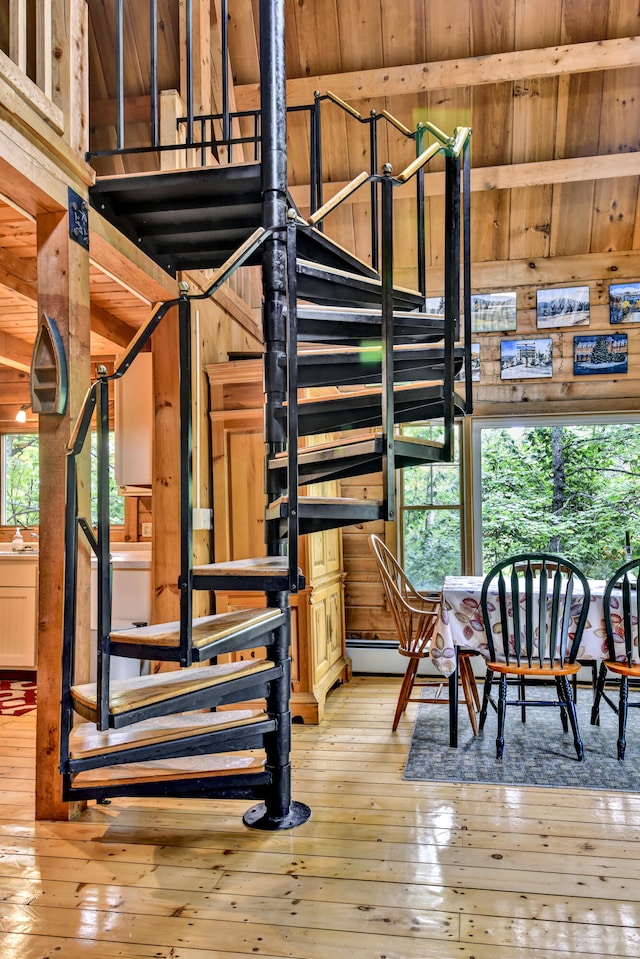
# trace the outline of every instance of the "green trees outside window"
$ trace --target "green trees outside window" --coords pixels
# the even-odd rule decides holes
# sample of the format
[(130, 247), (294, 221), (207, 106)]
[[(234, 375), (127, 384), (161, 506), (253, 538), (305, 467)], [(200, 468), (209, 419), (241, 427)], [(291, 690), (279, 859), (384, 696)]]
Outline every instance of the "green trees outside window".
[[(401, 529), (404, 565), (411, 582), (420, 590), (440, 589), (445, 576), (461, 572), (461, 485), (459, 436), (457, 428), (454, 432), (454, 461), (450, 463), (435, 463), (425, 466), (412, 467), (402, 470), (400, 504)], [(403, 428), (402, 434), (422, 439), (441, 442), (443, 438), (442, 427), (425, 424)]]
[(482, 559), (485, 572), (501, 558), (523, 550), (548, 550), (560, 553), (580, 565), (590, 578), (606, 579), (625, 558), (625, 532), (629, 532), (634, 555), (640, 554), (640, 424), (626, 423), (608, 424), (586, 423), (581, 425), (562, 425), (483, 429), (481, 444), (482, 474)]
[[(3, 503), (3, 524), (11, 526), (39, 526), (39, 438), (37, 434), (29, 434), (5, 434), (3, 438), (2, 451)], [(114, 435), (110, 432), (109, 479), (110, 519), (113, 524), (124, 524), (124, 498), (119, 495), (114, 476)], [(92, 435), (91, 454), (91, 522), (95, 523), (97, 515), (97, 498), (95, 477), (96, 465), (95, 437)]]
[(39, 525), (39, 439), (37, 434), (6, 434), (3, 438), (3, 496), (4, 514), (2, 520), (5, 525), (29, 527)]
[[(482, 426), (473, 442), (480, 443), (480, 474), (473, 480), (480, 485), (481, 523), (476, 523), (476, 535), (481, 538), (481, 566), (476, 572), (486, 572), (499, 560), (520, 551), (555, 551), (580, 565), (591, 579), (606, 579), (625, 559), (625, 536), (629, 533), (633, 555), (640, 555), (640, 423), (585, 422), (580, 423), (505, 427)], [(454, 463), (415, 467), (402, 471), (400, 483), (400, 518), (403, 564), (418, 589), (440, 589), (445, 576), (462, 572), (463, 534), (459, 435), (457, 429)], [(404, 428), (403, 433), (429, 440), (441, 440), (441, 430), (427, 424)]]

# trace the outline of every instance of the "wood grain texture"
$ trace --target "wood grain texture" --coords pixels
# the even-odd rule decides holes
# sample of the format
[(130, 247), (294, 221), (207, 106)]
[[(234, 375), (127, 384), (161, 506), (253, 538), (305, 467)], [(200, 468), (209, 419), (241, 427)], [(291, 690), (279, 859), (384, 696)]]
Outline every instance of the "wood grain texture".
[(630, 794), (490, 785), (428, 784), (401, 779), (417, 707), (411, 703), (395, 735), (389, 731), (400, 680), (360, 676), (328, 697), (325, 721), (319, 726), (293, 726), (293, 796), (312, 805), (313, 817), (299, 829), (275, 834), (249, 830), (240, 821), (247, 802), (120, 799), (107, 806), (90, 805), (74, 823), (36, 823), (33, 818), (34, 714), (0, 723), (0, 764), (4, 787), (0, 804), (0, 880), (3, 891), (0, 951), (29, 959), (59, 952), (69, 959), (181, 955), (181, 959), (209, 959), (213, 934), (219, 959), (258, 955), (276, 959), (325, 959), (333, 956), (462, 959), (598, 959), (636, 956), (640, 932), (638, 864), (640, 799)]

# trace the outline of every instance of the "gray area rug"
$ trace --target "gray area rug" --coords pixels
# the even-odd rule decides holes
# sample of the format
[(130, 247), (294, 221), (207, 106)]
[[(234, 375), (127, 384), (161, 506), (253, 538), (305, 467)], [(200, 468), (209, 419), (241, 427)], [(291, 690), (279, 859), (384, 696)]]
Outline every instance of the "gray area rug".
[(601, 726), (590, 726), (591, 691), (587, 689), (578, 692), (578, 722), (585, 753), (584, 762), (577, 761), (571, 732), (565, 734), (562, 729), (559, 709), (550, 707), (528, 708), (526, 725), (521, 723), (519, 709), (513, 706), (507, 707), (504, 754), (501, 763), (495, 759), (496, 713), (490, 708), (482, 736), (474, 737), (464, 706), (459, 715), (458, 749), (449, 748), (448, 708), (444, 705), (419, 705), (404, 779), (444, 782), (487, 783), (618, 790), (640, 792), (640, 709), (629, 709), (626, 734), (627, 744), (624, 763), (617, 760), (617, 717), (605, 702), (601, 708)]

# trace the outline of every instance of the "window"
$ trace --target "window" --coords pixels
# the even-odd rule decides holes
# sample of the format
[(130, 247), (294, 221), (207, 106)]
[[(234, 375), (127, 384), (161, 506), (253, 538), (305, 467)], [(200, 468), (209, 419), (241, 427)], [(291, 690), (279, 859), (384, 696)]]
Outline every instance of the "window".
[(625, 537), (629, 532), (634, 555), (640, 553), (640, 421), (598, 417), (569, 418), (549, 417), (499, 424), (482, 423), (475, 426), (474, 448), (480, 470), (476, 469), (476, 509), (482, 536), (478, 544), (477, 567), (486, 573), (495, 562), (513, 553), (535, 550), (558, 552), (579, 565), (590, 578), (605, 579), (625, 560)]
[(39, 439), (37, 434), (7, 434), (2, 437), (2, 477), (3, 501), (2, 524), (12, 526), (37, 526), (39, 522)]
[[(459, 423), (454, 430), (454, 460), (450, 463), (432, 463), (401, 470), (399, 508), (403, 564), (410, 579), (419, 590), (440, 589), (445, 576), (460, 574), (462, 567), (462, 518), (460, 432)], [(432, 424), (418, 424), (402, 428), (403, 435), (438, 442), (443, 442), (443, 427)]]
[[(39, 526), (39, 436), (33, 432), (28, 434), (5, 434), (2, 438), (2, 474), (3, 506), (2, 521), (4, 525), (15, 526)], [(124, 524), (124, 498), (119, 496), (114, 476), (114, 433), (109, 433), (109, 453), (110, 519), (113, 524)], [(96, 463), (96, 450), (95, 433), (92, 433), (91, 452), (92, 477), (91, 482), (91, 522), (95, 523), (97, 515), (97, 500), (95, 475)]]

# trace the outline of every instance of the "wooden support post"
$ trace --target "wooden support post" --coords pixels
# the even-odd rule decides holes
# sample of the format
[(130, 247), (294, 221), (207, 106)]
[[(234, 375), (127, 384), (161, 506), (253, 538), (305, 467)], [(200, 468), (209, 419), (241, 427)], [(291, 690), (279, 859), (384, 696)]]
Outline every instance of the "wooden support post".
[[(59, 750), (64, 568), (64, 529), (66, 449), (78, 411), (89, 385), (90, 357), (89, 252), (69, 237), (69, 217), (66, 211), (39, 215), (37, 221), (38, 309), (54, 319), (62, 338), (67, 359), (69, 383), (68, 403), (64, 414), (40, 416), (40, 529), (38, 647), (38, 699), (36, 753), (36, 819), (65, 820), (77, 814), (80, 806), (62, 802), (62, 782), (59, 772)], [(85, 546), (80, 553), (78, 575), (78, 630), (76, 640), (76, 681), (89, 681), (89, 620), (90, 566), (88, 550)], [(89, 516), (89, 454), (82, 461), (79, 489), (79, 512)]]
[(9, 53), (10, 58), (19, 68), (23, 73), (27, 73), (27, 41), (28, 35), (27, 4), (26, 0), (10, 0), (9, 9), (10, 24)]
[(56, 51), (52, 61), (52, 94), (54, 102), (64, 113), (64, 139), (76, 155), (83, 157), (88, 148), (89, 136), (88, 75), (88, 6), (85, 0), (51, 0), (52, 50)]
[(51, 0), (37, 0), (36, 11), (36, 80), (39, 87), (48, 98), (52, 100), (52, 5)]
[(180, 574), (180, 492), (179, 488), (180, 468), (180, 407), (179, 334), (178, 311), (174, 309), (167, 314), (152, 337), (154, 400), (153, 477), (153, 515), (154, 531), (152, 549), (152, 597), (151, 620), (155, 623), (179, 620), (180, 611), (178, 579)]
[[(159, 137), (161, 145), (171, 145), (185, 142), (186, 134), (184, 126), (178, 131), (177, 124), (178, 118), (184, 115), (184, 106), (177, 91), (173, 90), (160, 91), (159, 100)], [(160, 153), (160, 164), (162, 170), (169, 170), (182, 169), (187, 166), (185, 150), (173, 150)]]

